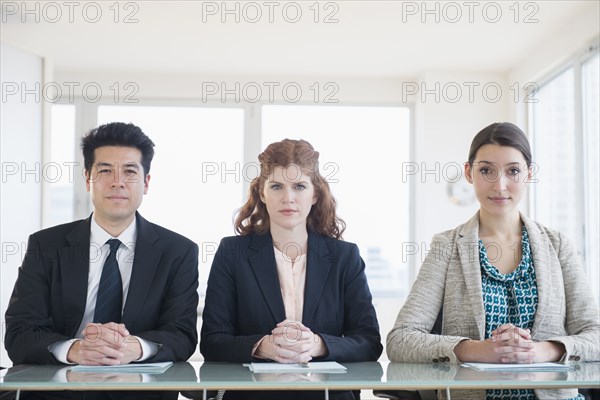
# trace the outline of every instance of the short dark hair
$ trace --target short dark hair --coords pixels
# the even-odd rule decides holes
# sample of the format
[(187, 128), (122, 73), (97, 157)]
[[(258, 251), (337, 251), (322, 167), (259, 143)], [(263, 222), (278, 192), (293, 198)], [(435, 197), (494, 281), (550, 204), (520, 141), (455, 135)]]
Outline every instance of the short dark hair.
[(154, 144), (150, 138), (137, 126), (131, 123), (115, 122), (105, 124), (91, 130), (82, 138), (81, 145), (83, 153), (85, 170), (89, 173), (95, 161), (94, 156), (95, 149), (104, 146), (114, 146), (133, 147), (139, 149), (142, 155), (141, 161), (144, 172), (144, 177), (149, 173), (151, 164), (154, 154)]
[(513, 147), (521, 152), (529, 168), (532, 164), (532, 156), (528, 139), (522, 130), (517, 126), (509, 122), (503, 122), (501, 123), (494, 123), (484, 128), (473, 138), (470, 149), (468, 161), (471, 166), (474, 161), (479, 148), (487, 144), (495, 144), (503, 146)]

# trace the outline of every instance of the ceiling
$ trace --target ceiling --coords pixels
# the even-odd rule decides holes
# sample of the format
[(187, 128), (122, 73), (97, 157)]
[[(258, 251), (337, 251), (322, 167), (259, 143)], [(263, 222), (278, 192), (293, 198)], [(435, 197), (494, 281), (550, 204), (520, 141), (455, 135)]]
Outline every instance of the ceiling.
[[(55, 6), (48, 6), (42, 2), (30, 2), (31, 14), (24, 14), (22, 2), (2, 2), (1, 41), (50, 58), (56, 71), (109, 71), (246, 75), (327, 75), (365, 77), (413, 77), (426, 70), (508, 72), (537, 47), (566, 27), (577, 23), (577, 17), (590, 12), (599, 13), (598, 0), (587, 1), (484, 2), (338, 1), (334, 2), (296, 1), (252, 2), (148, 1), (120, 2), (116, 8), (113, 1), (99, 2), (86, 6), (86, 2), (76, 2), (77, 6), (70, 9), (61, 2), (52, 2)], [(94, 4), (102, 4), (100, 17)], [(334, 21), (324, 23), (327, 16)], [(126, 17), (134, 21), (125, 24)], [(225, 8), (234, 12), (224, 14)], [(498, 17), (498, 4), (502, 13)]]

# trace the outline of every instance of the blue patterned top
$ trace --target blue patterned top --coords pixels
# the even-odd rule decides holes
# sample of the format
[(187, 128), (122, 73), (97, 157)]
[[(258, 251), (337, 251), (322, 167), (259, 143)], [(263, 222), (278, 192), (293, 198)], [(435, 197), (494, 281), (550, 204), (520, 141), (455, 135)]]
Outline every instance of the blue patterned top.
[[(535, 271), (530, 246), (527, 230), (523, 225), (521, 242), (522, 252), (521, 260), (517, 268), (509, 274), (502, 274), (490, 263), (484, 243), (479, 239), (479, 252), (482, 280), (483, 301), (485, 310), (485, 339), (491, 337), (491, 333), (501, 325), (509, 323), (523, 329), (531, 329), (534, 323), (538, 300), (538, 295)], [(534, 390), (528, 389), (495, 389), (486, 391), (486, 400), (536, 400)], [(584, 399), (580, 395), (570, 400)]]

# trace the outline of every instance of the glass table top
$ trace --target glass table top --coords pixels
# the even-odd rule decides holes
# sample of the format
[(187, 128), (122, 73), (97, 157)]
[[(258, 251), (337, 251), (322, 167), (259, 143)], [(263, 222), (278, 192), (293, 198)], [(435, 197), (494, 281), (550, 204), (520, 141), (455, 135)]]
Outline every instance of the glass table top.
[(416, 364), (379, 362), (341, 363), (347, 367), (347, 372), (342, 374), (314, 373), (275, 373), (256, 374), (240, 364), (207, 362), (183, 362), (174, 364), (162, 374), (153, 374), (102, 372), (72, 372), (68, 366), (34, 365), (23, 365), (0, 371), (0, 388), (4, 390), (28, 389), (33, 390), (200, 390), (230, 389), (259, 390), (291, 389), (295, 390), (340, 389), (444, 389), (523, 388), (600, 388), (600, 363), (575, 363), (569, 372), (482, 372), (451, 364)]

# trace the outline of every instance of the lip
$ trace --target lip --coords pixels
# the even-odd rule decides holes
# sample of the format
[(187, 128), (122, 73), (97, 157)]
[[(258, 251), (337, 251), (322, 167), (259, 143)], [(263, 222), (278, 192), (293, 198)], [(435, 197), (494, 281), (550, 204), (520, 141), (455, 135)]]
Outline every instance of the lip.
[(126, 200), (128, 199), (127, 196), (113, 195), (111, 196), (107, 196), (106, 198), (110, 200), (119, 201)]
[(504, 203), (508, 201), (509, 199), (509, 197), (493, 196), (495, 197), (489, 197), (490, 200), (496, 203)]
[(290, 209), (289, 209), (281, 209), (283, 210), (279, 210), (279, 214), (280, 213), (284, 215), (289, 216), (294, 214), (298, 211)]

